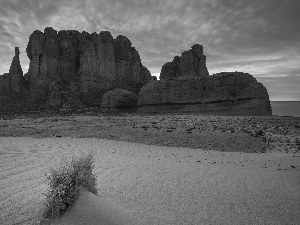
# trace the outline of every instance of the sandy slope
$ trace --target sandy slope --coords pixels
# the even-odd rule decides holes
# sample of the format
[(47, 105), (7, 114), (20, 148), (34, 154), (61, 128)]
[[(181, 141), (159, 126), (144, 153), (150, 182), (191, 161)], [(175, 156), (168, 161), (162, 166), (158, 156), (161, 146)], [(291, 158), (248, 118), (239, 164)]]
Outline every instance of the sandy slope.
[(41, 139), (27, 138), (0, 137), (0, 224), (35, 224), (38, 220), (39, 210), (43, 203), (43, 193), (47, 188), (43, 176), (48, 169), (67, 157), (85, 152), (94, 151), (96, 162), (95, 174), (98, 180), (99, 195), (126, 209), (136, 224), (299, 224), (300, 218), (300, 154), (279, 153), (251, 154), (250, 153), (206, 151), (198, 149), (156, 146), (92, 138), (45, 138)]
[(124, 208), (112, 203), (111, 201), (100, 197), (83, 189), (80, 192), (79, 197), (75, 203), (73, 204), (71, 209), (65, 213), (60, 217), (50, 222), (51, 225), (86, 225), (84, 224), (93, 225), (133, 225), (133, 224), (129, 215)]

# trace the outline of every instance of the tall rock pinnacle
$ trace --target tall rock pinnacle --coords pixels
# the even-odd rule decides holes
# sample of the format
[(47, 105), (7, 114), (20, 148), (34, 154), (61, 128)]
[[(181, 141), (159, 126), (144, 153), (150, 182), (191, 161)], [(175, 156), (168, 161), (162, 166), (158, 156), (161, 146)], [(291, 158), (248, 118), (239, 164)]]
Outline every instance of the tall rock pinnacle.
[(25, 86), (26, 86), (24, 77), (23, 76), (23, 72), (20, 63), (19, 56), (20, 52), (19, 51), (19, 47), (15, 47), (15, 55), (13, 58), (9, 71), (9, 85), (12, 91), (16, 93), (17, 94), (21, 94), (24, 90)]

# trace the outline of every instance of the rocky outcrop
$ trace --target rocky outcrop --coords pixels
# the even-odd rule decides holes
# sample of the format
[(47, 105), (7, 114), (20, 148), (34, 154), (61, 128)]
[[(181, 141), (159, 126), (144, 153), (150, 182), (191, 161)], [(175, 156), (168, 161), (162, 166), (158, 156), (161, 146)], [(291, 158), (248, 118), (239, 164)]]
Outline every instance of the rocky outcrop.
[(101, 108), (105, 110), (106, 111), (116, 111), (124, 109), (128, 109), (136, 106), (137, 101), (138, 97), (135, 93), (130, 91), (118, 88), (113, 90), (112, 90), (105, 93), (102, 98), (101, 104)]
[[(26, 51), (30, 61), (28, 72), (24, 76), (19, 59), (19, 49), (17, 48), (8, 74), (0, 75), (0, 101), (1, 105), (9, 103), (13, 104), (17, 102), (28, 104), (36, 103), (44, 105), (73, 107), (71, 105), (96, 104), (104, 108), (111, 108), (120, 109), (129, 108), (137, 105), (140, 112), (166, 112), (203, 113), (229, 115), (271, 115), (272, 111), (267, 90), (261, 83), (257, 82), (255, 78), (249, 74), (237, 72), (225, 72), (209, 76), (206, 64), (206, 57), (203, 53), (203, 46), (196, 44), (189, 50), (182, 53), (180, 57), (176, 56), (173, 61), (163, 65), (160, 76), (161, 81), (152, 76), (147, 68), (142, 65), (139, 54), (127, 37), (120, 35), (114, 39), (108, 31), (103, 31), (98, 34), (70, 30), (58, 32), (52, 28), (46, 28), (44, 32), (34, 31), (30, 36)], [(137, 102), (136, 93), (140, 93)]]
[(167, 63), (163, 65), (160, 76), (160, 80), (164, 80), (181, 77), (208, 77), (209, 75), (206, 65), (206, 57), (203, 53), (203, 46), (198, 44), (194, 45), (193, 45), (191, 49), (182, 53), (180, 57), (179, 56), (175, 56), (172, 62), (167, 62)]
[(246, 73), (236, 72), (223, 72), (209, 76), (206, 64), (206, 57), (203, 53), (203, 47), (197, 43), (189, 50), (182, 53), (181, 56), (175, 56), (172, 62), (167, 62), (162, 68), (159, 81), (153, 80), (142, 88), (139, 94), (138, 104), (138, 111), (143, 112), (160, 112), (193, 113), (209, 114), (228, 115), (272, 115), (272, 111), (267, 89), (251, 75)]
[(0, 76), (0, 104), (1, 110), (3, 109), (3, 105), (12, 101), (13, 100), (12, 91), (10, 87), (10, 81), (9, 83), (10, 74), (8, 73), (6, 73)]
[(17, 46), (15, 49), (15, 55), (13, 58), (9, 71), (10, 76), (9, 77), (9, 86), (13, 93), (21, 97), (25, 97), (23, 96), (27, 91), (27, 86), (25, 80), (23, 76), (23, 72), (20, 64), (19, 55), (20, 54), (19, 49)]
[(225, 72), (206, 77), (181, 77), (156, 81), (153, 81), (142, 88), (139, 94), (138, 105), (138, 110), (141, 112), (176, 112), (227, 115), (272, 115), (271, 107), (267, 90), (261, 83), (257, 82), (255, 78), (249, 74), (238, 72)]
[(115, 88), (121, 88), (138, 93), (141, 87), (151, 80), (151, 73), (141, 63), (140, 56), (127, 37), (119, 35), (115, 40), (108, 31), (101, 31), (99, 34), (95, 33), (80, 32), (72, 30), (64, 30), (58, 32), (52, 28), (45, 28), (44, 33), (40, 31), (35, 31), (31, 34), (27, 48), (27, 54), (30, 60), (29, 70), (26, 76), (28, 80), (30, 92), (30, 101), (54, 104), (60, 104), (68, 99), (72, 95), (70, 91), (74, 87), (80, 95), (81, 101), (86, 102), (100, 103), (102, 95), (106, 92)]
[(16, 47), (15, 50), (15, 55), (12, 60), (11, 67), (10, 65), (9, 73), (6, 73), (1, 76), (0, 77), (0, 100), (1, 108), (3, 104), (5, 104), (9, 105), (15, 102), (20, 102), (25, 101), (28, 93), (27, 84), (23, 76), (23, 72), (20, 63), (19, 56), (20, 52), (18, 47)]

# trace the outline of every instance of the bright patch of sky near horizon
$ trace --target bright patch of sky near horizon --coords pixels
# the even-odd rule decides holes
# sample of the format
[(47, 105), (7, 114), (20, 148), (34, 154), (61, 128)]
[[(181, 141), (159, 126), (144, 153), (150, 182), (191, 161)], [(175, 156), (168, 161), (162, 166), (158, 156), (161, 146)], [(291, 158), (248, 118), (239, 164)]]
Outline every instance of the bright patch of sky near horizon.
[(15, 46), (20, 47), (20, 58), (24, 74), (28, 69), (29, 60), (26, 54), (26, 48), (30, 34), (35, 30), (42, 30), (50, 26), (58, 30), (75, 30), (100, 33), (103, 29), (110, 31), (114, 37), (120, 34), (127, 36), (139, 52), (143, 63), (150, 71), (152, 75), (159, 76), (162, 65), (189, 48), (196, 43), (202, 44), (207, 58), (207, 66), (210, 74), (225, 71), (240, 71), (250, 73), (266, 86), (272, 101), (300, 101), (300, 0), (185, 0), (84, 0), (0, 0), (0, 74), (8, 72), (13, 55)]

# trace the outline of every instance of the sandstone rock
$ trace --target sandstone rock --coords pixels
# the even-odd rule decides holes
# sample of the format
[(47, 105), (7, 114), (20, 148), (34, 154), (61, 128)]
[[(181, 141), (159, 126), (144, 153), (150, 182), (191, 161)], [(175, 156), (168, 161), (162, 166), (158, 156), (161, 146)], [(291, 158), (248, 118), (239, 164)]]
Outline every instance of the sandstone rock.
[(80, 88), (76, 82), (72, 82), (67, 86), (63, 85), (63, 83), (59, 81), (55, 81), (50, 83), (50, 85), (49, 90), (51, 94), (48, 101), (47, 102), (48, 105), (54, 106), (58, 106), (67, 105), (72, 108), (73, 107), (82, 105), (82, 103), (80, 93)]
[(10, 78), (10, 74), (8, 73), (4, 73), (4, 74), (0, 76), (0, 105), (2, 111), (5, 104), (12, 102), (10, 101), (13, 101), (12, 91), (11, 91), (9, 83)]
[(236, 103), (231, 110), (237, 113), (240, 111), (245, 115), (272, 115), (272, 109), (271, 104), (269, 100), (269, 96), (267, 90), (261, 83), (257, 82), (253, 82), (246, 87), (236, 99)]
[[(104, 81), (102, 83), (101, 78), (98, 73), (98, 56), (95, 45), (99, 46), (99, 42), (101, 42), (100, 37), (96, 39), (96, 37), (84, 31), (81, 35), (80, 45), (79, 50), (80, 48), (80, 62), (79, 71), (81, 82), (81, 88), (82, 92), (86, 95), (92, 94), (93, 95), (98, 95), (101, 90), (105, 92), (111, 88), (109, 85), (106, 90), (105, 86), (108, 84)], [(89, 96), (93, 98), (95, 96)], [(98, 88), (100, 89), (98, 93)]]
[(30, 97), (34, 100), (41, 98), (44, 94), (43, 88), (42, 83), (43, 85), (43, 80), (40, 79), (41, 67), (41, 58), (44, 44), (45, 40), (45, 36), (43, 32), (36, 30), (30, 35), (29, 40), (29, 42), (26, 49), (27, 55), (30, 60), (28, 75), (30, 77), (29, 84), (30, 93)]
[(203, 93), (205, 86), (206, 80), (202, 78), (189, 78), (191, 79), (183, 78), (167, 80), (160, 80), (149, 83), (142, 88), (139, 94), (138, 105), (142, 106), (147, 105), (175, 104), (199, 102), (203, 101), (202, 100)]
[(23, 72), (20, 63), (19, 56), (20, 52), (18, 47), (16, 47), (15, 50), (15, 55), (13, 58), (9, 71), (9, 73), (6, 73), (0, 76), (0, 110), (5, 110), (6, 106), (10, 106), (14, 104), (18, 105), (18, 106), (26, 101), (28, 90), (27, 84), (24, 77), (23, 76)]
[(11, 90), (13, 92), (21, 97), (25, 97), (27, 91), (27, 87), (26, 82), (23, 76), (23, 72), (20, 64), (19, 55), (20, 54), (19, 49), (17, 46), (15, 49), (15, 56), (14, 56), (10, 67), (9, 74), (9, 86)]
[(125, 109), (134, 107), (136, 105), (138, 97), (135, 93), (127, 90), (117, 88), (117, 89), (112, 90), (105, 93), (102, 98), (101, 104), (101, 108), (110, 109)]
[(50, 95), (49, 99), (48, 104), (52, 106), (57, 106), (63, 104), (63, 88), (60, 82), (51, 82), (49, 86), (49, 90), (51, 94)]
[(141, 87), (147, 83), (151, 80), (151, 74), (148, 69), (141, 64), (141, 60), (139, 55), (137, 51), (132, 45), (129, 39), (124, 36), (120, 35), (116, 37), (115, 43), (116, 67), (116, 87), (122, 88), (128, 90), (138, 93)]
[(204, 93), (201, 102), (203, 103), (208, 102), (221, 101), (225, 101), (229, 100), (231, 101), (235, 100), (244, 89), (250, 84), (257, 81), (256, 80), (253, 76), (250, 75), (250, 74), (238, 72), (223, 72), (221, 73), (215, 74), (209, 77), (208, 77)]
[(267, 91), (263, 85), (257, 82), (255, 78), (249, 74), (237, 72), (225, 72), (206, 77), (199, 77), (195, 76), (187, 77), (181, 77), (170, 79), (154, 81), (144, 86), (139, 93), (138, 106), (138, 111), (143, 112), (174, 112), (197, 113), (208, 114), (231, 115), (272, 115), (271, 107)]
[(139, 76), (135, 83), (136, 83), (136, 84), (138, 88), (136, 88), (135, 93), (139, 94), (137, 93), (140, 91), (141, 87), (148, 83), (152, 80), (152, 77), (150, 72), (145, 66), (141, 65), (141, 76)]
[[(112, 36), (108, 31), (101, 31), (99, 34), (95, 33), (80, 32), (73, 30), (63, 30), (58, 32), (51, 28), (45, 28), (44, 33), (40, 31), (34, 31), (30, 37), (26, 51), (30, 61), (29, 70), (26, 76), (28, 80), (30, 91), (30, 101), (45, 103), (46, 102), (62, 102), (63, 100), (56, 99), (61, 96), (58, 91), (68, 91), (70, 83), (74, 83), (78, 86), (82, 101), (87, 102), (96, 102), (100, 103), (101, 97), (104, 93), (117, 87), (133, 91), (138, 93), (141, 87), (151, 80), (151, 73), (141, 63), (140, 56), (127, 37), (120, 35), (114, 40)], [(60, 83), (60, 88), (53, 88), (53, 83)]]
[(181, 73), (180, 70), (180, 60), (179, 56), (175, 56), (172, 62), (168, 62), (163, 65), (161, 70), (160, 79), (161, 80), (171, 79), (174, 78), (179, 77)]
[(167, 62), (167, 63), (163, 65), (160, 76), (160, 80), (170, 79), (180, 77), (208, 77), (209, 75), (206, 65), (206, 57), (203, 53), (203, 46), (198, 44), (194, 45), (193, 45), (191, 49), (182, 53), (180, 57), (179, 56), (175, 56), (172, 62)]
[(80, 48), (79, 50), (80, 45), (81, 33), (75, 30), (62, 30), (58, 32), (57, 37), (57, 45), (54, 47), (57, 47), (59, 52), (58, 59), (59, 70), (58, 71), (58, 76), (56, 80), (60, 80), (61, 81), (65, 84), (67, 85), (71, 82), (76, 79), (80, 79), (79, 73), (78, 72), (80, 64)]
[(266, 88), (259, 82), (253, 82), (248, 85), (241, 91), (237, 98), (237, 100), (248, 100), (253, 98), (258, 99), (264, 99), (269, 100), (269, 96)]

